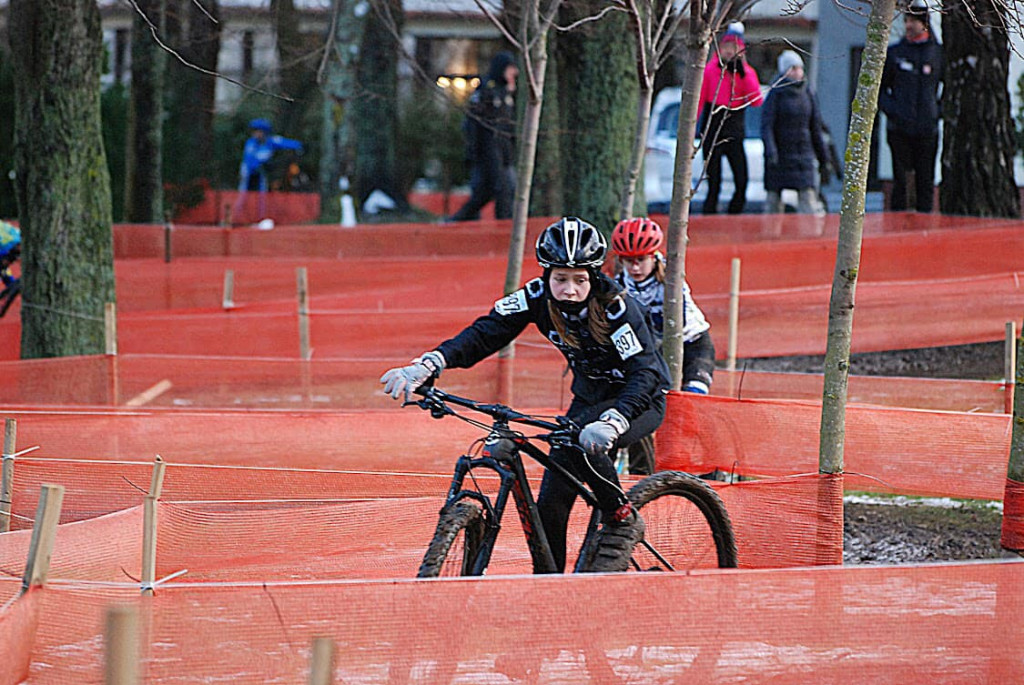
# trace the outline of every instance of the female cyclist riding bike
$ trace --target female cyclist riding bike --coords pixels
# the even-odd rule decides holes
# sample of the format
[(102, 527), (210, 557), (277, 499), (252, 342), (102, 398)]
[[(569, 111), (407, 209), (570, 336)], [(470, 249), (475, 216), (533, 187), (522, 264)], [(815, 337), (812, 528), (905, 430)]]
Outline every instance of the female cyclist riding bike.
[[(388, 370), (380, 379), (389, 395), (409, 401), (411, 392), (446, 368), (468, 368), (509, 344), (531, 323), (564, 355), (573, 373), (573, 400), (565, 414), (583, 428), (578, 439), (585, 452), (554, 448), (549, 457), (591, 487), (602, 512), (602, 525), (597, 537), (597, 555), (589, 571), (625, 571), (634, 545), (644, 537), (644, 522), (621, 489), (611, 455), (657, 430), (665, 414), (665, 394), (670, 382), (668, 370), (654, 340), (646, 310), (622, 292), (612, 280), (599, 271), (607, 254), (607, 241), (593, 225), (574, 217), (566, 217), (546, 228), (536, 242), (536, 256), (544, 275), (496, 302), (493, 309), (455, 336), (413, 360), (408, 366)], [(565, 569), (568, 519), (578, 491), (557, 474), (546, 470), (536, 504), (559, 572)]]

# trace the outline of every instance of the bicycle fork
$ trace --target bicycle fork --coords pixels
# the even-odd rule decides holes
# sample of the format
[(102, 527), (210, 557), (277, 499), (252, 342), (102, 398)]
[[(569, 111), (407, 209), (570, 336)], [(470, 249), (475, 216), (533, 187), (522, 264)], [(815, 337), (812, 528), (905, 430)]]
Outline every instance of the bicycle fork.
[[(483, 509), (486, 528), (477, 558), (472, 563), (471, 575), (483, 575), (489, 563), (501, 526), (501, 522), (511, 493), (531, 556), (535, 573), (557, 573), (554, 560), (526, 474), (519, 452), (520, 447), (514, 439), (492, 434), (487, 438), (480, 456), (463, 455), (457, 460), (454, 474), (446, 499), (446, 507), (464, 499), (470, 499), (479, 503)], [(478, 490), (465, 489), (464, 484), (465, 476), (478, 467), (491, 470), (499, 477), (499, 488), (493, 500)]]

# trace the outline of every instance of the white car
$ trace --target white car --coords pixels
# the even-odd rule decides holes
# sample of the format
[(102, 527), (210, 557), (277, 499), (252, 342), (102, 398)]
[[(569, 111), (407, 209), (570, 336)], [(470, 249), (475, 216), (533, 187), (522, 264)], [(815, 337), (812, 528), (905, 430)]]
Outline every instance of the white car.
[[(649, 213), (667, 213), (671, 202), (681, 91), (680, 87), (666, 87), (657, 94), (653, 105), (644, 163), (644, 190)], [(747, 108), (745, 119), (746, 135), (744, 145), (748, 168), (748, 182), (746, 192), (746, 211), (762, 212), (766, 196), (764, 185), (764, 149), (760, 134), (760, 107)], [(707, 191), (707, 181), (703, 177), (704, 161), (702, 149), (698, 149), (693, 164), (693, 183), (697, 189), (692, 210), (701, 211)], [(727, 160), (722, 161), (722, 183), (719, 198), (719, 206), (723, 211), (734, 193), (733, 176)]]

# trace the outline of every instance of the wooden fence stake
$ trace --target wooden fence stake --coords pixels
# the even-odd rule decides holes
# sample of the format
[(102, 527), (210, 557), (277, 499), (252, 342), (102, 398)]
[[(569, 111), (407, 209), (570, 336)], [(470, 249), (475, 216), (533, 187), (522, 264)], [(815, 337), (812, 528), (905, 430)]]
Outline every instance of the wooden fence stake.
[(116, 356), (118, 352), (117, 347), (116, 303), (111, 302), (105, 303), (104, 312), (105, 340), (105, 354)]
[(108, 369), (109, 377), (108, 396), (109, 403), (115, 406), (119, 404), (119, 377), (117, 341), (116, 308), (116, 303), (108, 302), (104, 306), (105, 352), (108, 358)]
[(1024, 557), (1024, 538), (1017, 527), (1020, 521), (1019, 512), (1024, 511), (1024, 504), (1021, 500), (1022, 494), (1020, 484), (1024, 482), (1024, 334), (1016, 342), (1016, 365), (1010, 381), (1019, 386), (1015, 394), (1013, 410), (1011, 416), (1011, 435), (1007, 474), (1007, 482), (1003, 497), (1004, 513), (1001, 534), (1001, 547), (1014, 552)]
[(157, 532), (157, 503), (161, 493), (166, 465), (158, 454), (155, 459), (154, 468), (151, 480), (151, 486), (149, 494), (144, 497), (144, 521), (141, 582), (142, 594), (146, 596), (152, 596), (154, 590), (156, 558)]
[(170, 219), (170, 215), (168, 212), (164, 225), (164, 259), (165, 263), (170, 263), (172, 260), (172, 233), (173, 227)]
[(43, 484), (35, 518), (28, 554), (21, 593), (25, 593), (32, 587), (44, 584), (48, 574), (56, 531), (59, 520), (64, 490), (63, 485)]
[(736, 368), (736, 359), (738, 344), (738, 318), (740, 286), (741, 259), (735, 256), (731, 261), (729, 312), (729, 329), (728, 346), (727, 369), (732, 373)]
[(1008, 321), (1005, 325), (1004, 368), (1004, 382), (1005, 386), (1004, 413), (1012, 414), (1014, 405), (1014, 395), (1016, 364), (1016, 350), (1017, 346), (1015, 321)]
[(105, 623), (104, 676), (105, 685), (137, 685), (139, 666), (139, 624), (136, 608), (128, 606), (116, 606), (107, 609)]
[(333, 683), (335, 644), (331, 638), (323, 637), (318, 637), (313, 639), (309, 685), (329, 685)]
[(305, 361), (310, 360), (311, 356), (310, 343), (308, 286), (307, 271), (306, 267), (297, 267), (296, 271), (299, 319), (300, 358)]
[(232, 269), (226, 269), (224, 277), (223, 306), (224, 310), (235, 308), (235, 304), (233, 300), (234, 278), (234, 274)]
[(0, 533), (10, 531), (13, 494), (14, 458), (16, 447), (16, 419), (4, 419), (4, 437), (2, 459), (2, 475), (0, 475)]

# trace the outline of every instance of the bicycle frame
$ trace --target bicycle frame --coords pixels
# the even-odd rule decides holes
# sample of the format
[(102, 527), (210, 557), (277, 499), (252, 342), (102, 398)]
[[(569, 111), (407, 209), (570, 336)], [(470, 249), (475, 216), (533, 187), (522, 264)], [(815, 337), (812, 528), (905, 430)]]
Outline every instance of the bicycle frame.
[[(552, 439), (552, 433), (565, 432), (567, 426), (539, 420), (519, 413), (502, 405), (481, 404), (429, 388), (420, 392), (427, 398), (417, 403), (437, 418), (458, 414), (443, 404), (447, 401), (490, 415), (494, 420), (479, 456), (466, 454), (458, 458), (445, 502), (445, 508), (461, 500), (472, 500), (480, 504), (484, 511), (486, 528), (479, 552), (470, 571), (470, 575), (482, 575), (489, 564), (510, 494), (513, 499), (521, 526), (533, 561), (535, 573), (558, 573), (521, 457), (523, 452), (567, 481), (593, 510), (584, 547), (598, 521), (599, 511), (596, 498), (584, 484), (564, 467), (550, 459), (549, 455), (532, 443), (532, 439)], [(486, 469), (495, 472), (500, 482), (493, 500), (477, 490), (464, 488), (465, 477), (476, 469)], [(510, 428), (509, 420), (550, 430), (550, 434), (529, 438)], [(573, 443), (556, 438), (556, 444), (579, 448)]]

